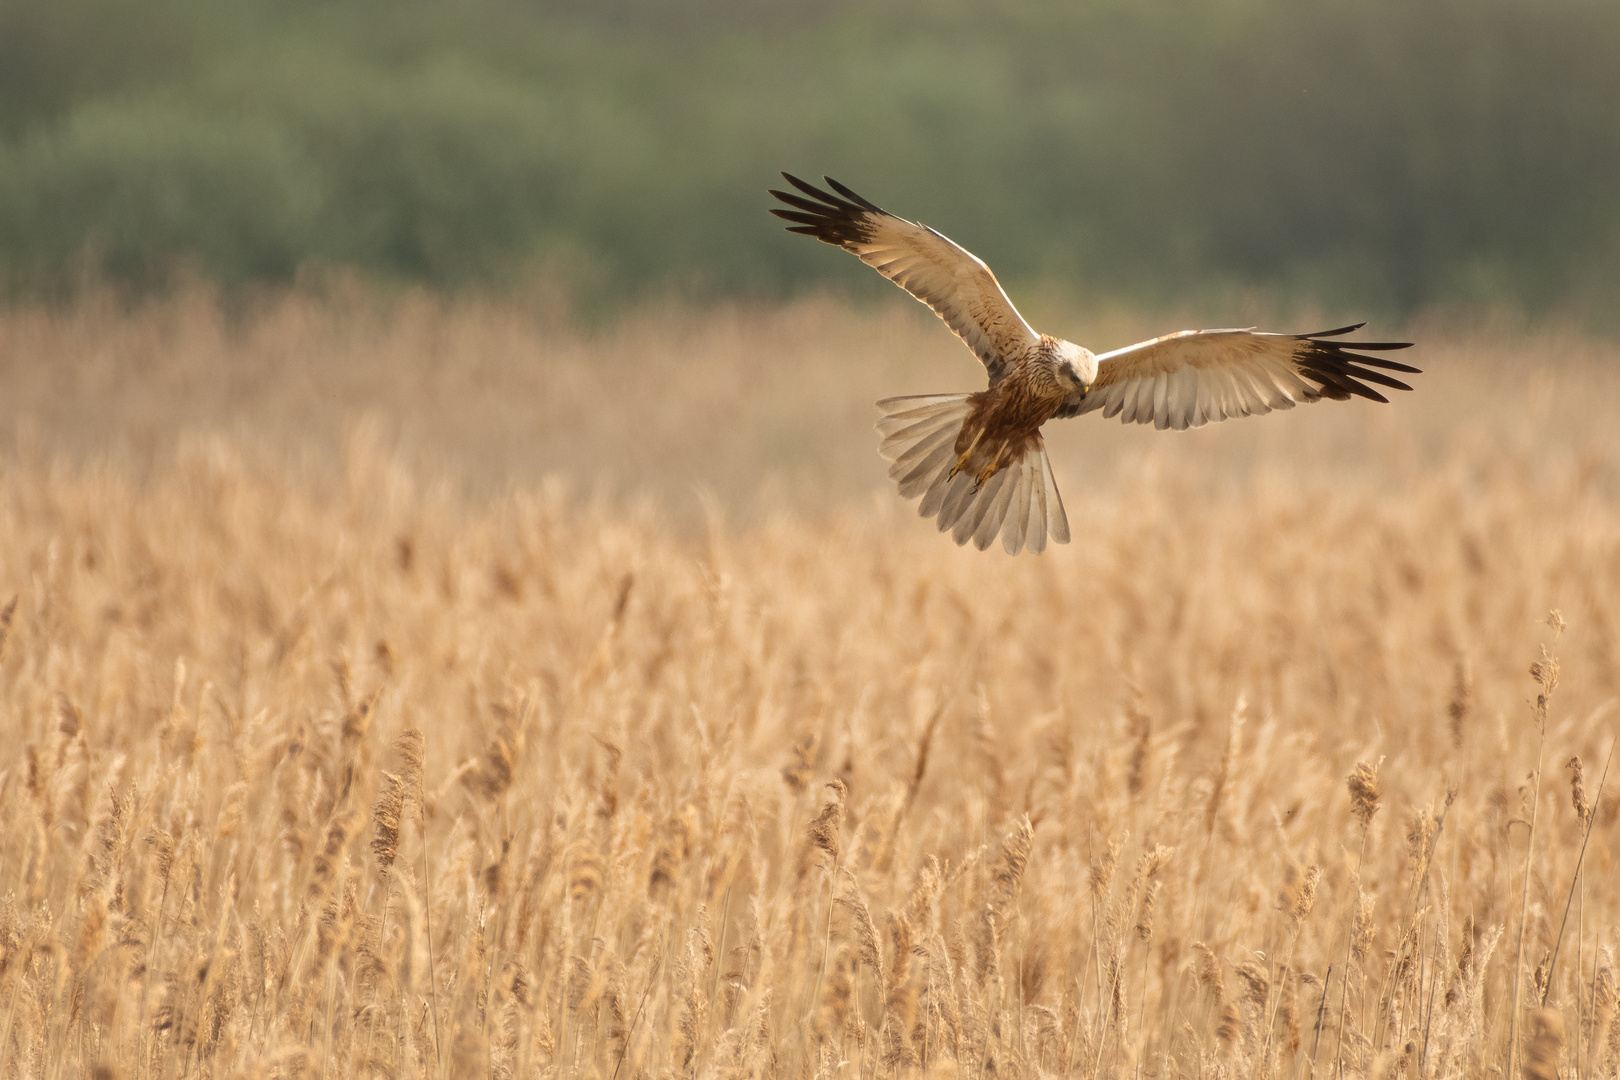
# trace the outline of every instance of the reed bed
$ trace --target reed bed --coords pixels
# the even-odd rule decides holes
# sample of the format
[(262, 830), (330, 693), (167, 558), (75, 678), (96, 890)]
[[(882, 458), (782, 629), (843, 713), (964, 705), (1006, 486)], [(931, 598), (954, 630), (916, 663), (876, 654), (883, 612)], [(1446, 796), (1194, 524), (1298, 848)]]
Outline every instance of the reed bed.
[(937, 327), (900, 309), (850, 313), (825, 300), (773, 311), (644, 314), (592, 332), (490, 304), (409, 299), (356, 307), (297, 296), (236, 318), (195, 297), (148, 308), (10, 312), (0, 322), (13, 443), (0, 472), (0, 1077), (557, 1077), (1614, 1077), (1620, 1064), (1615, 976), (1617, 780), (1607, 768), (1620, 695), (1620, 455), (1607, 422), (1620, 372), (1602, 345), (1541, 333), (1507, 340), (1434, 326), (1418, 391), (1387, 408), (1324, 405), (1181, 437), (1098, 424), (1059, 433), (1054, 453), (1077, 541), (1037, 559), (958, 550), (884, 495), (865, 404), (879, 393), (955, 388), (973, 373)]

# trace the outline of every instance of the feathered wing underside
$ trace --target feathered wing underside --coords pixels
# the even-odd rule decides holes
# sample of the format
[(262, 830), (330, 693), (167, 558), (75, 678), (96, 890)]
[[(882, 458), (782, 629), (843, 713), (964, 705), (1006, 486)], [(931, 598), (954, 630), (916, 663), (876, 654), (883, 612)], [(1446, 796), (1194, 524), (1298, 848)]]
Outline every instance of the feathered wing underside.
[(1156, 428), (1183, 430), (1230, 418), (1261, 414), (1325, 398), (1344, 400), (1354, 395), (1380, 402), (1388, 400), (1369, 384), (1410, 391), (1410, 386), (1376, 369), (1418, 374), (1419, 369), (1381, 357), (1365, 356), (1349, 350), (1386, 351), (1407, 348), (1410, 343), (1328, 341), (1357, 329), (1360, 325), (1298, 336), (1229, 329), (1179, 332), (1097, 356), (1098, 374), (1077, 412), (1101, 411), (1106, 419), (1119, 415), (1124, 423), (1152, 423)]
[(824, 178), (837, 194), (832, 194), (784, 172), (785, 179), (802, 194), (771, 189), (770, 194), (794, 209), (771, 209), (773, 214), (795, 224), (788, 229), (848, 250), (932, 309), (975, 353), (988, 370), (992, 384), (1003, 374), (1008, 359), (1039, 343), (1039, 335), (1024, 321), (984, 262), (933, 229), (889, 214), (831, 178)]
[(889, 473), (904, 498), (922, 497), (918, 512), (925, 518), (937, 518), (940, 531), (950, 531), (957, 545), (972, 541), (978, 549), (984, 550), (999, 536), (1007, 553), (1044, 552), (1048, 539), (1063, 544), (1071, 539), (1067, 520), (1040, 434), (1031, 435), (1020, 450), (981, 485), (977, 473), (988, 463), (975, 455), (966, 468), (951, 474), (957, 462), (956, 439), (972, 409), (969, 394), (894, 397), (876, 403), (885, 414), (876, 427), (882, 438), (879, 452), (891, 462)]

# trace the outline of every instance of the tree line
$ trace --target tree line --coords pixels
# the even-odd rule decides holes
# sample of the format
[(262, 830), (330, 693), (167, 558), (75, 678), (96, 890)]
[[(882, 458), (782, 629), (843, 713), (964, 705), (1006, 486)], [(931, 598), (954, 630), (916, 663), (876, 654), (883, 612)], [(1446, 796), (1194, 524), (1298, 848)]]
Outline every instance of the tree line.
[(773, 226), (763, 191), (779, 170), (834, 175), (895, 212), (929, 222), (991, 261), (1003, 278), (1150, 302), (1213, 285), (1262, 288), (1304, 299), (1330, 294), (1395, 314), (1431, 304), (1497, 304), (1602, 317), (1620, 264), (1620, 9), (1612, 0), (1157, 0), (1034, 0), (787, 3), (783, 0), (460, 0), (149, 0), (0, 0), (0, 281), (13, 296), (107, 279), (158, 288), (182, 271), (228, 282), (288, 281), (308, 267), (351, 267), (378, 278), (453, 287), (515, 279), (543, 267), (588, 299), (667, 293), (774, 296), (847, 278), (847, 268)]

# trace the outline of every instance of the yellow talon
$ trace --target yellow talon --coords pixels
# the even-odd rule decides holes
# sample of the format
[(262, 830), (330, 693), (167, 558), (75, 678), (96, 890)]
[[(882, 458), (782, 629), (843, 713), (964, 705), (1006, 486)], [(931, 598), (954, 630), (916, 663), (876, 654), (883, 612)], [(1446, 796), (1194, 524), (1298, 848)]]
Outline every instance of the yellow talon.
[(961, 455), (953, 466), (949, 474), (951, 478), (968, 467), (970, 458), (972, 453), (971, 449)]
[(975, 491), (982, 487), (999, 469), (1001, 460), (1006, 450), (1005, 444), (1003, 444), (988, 464), (979, 472), (975, 486)]
[(967, 466), (969, 460), (983, 435), (982, 431), (977, 433), (967, 449), (962, 452), (948, 474), (947, 479), (952, 479)]

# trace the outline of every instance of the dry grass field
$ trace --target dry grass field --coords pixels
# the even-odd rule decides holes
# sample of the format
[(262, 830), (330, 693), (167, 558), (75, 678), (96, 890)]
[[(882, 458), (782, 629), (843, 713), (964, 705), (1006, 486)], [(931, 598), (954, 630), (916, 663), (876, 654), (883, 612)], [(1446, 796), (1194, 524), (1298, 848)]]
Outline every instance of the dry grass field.
[[(1055, 432), (1054, 463), (1077, 539), (1038, 558), (959, 550), (888, 493), (870, 425), (876, 396), (974, 387), (973, 359), (915, 305), (643, 312), (591, 330), (540, 304), (337, 293), (223, 307), (201, 293), (126, 311), (107, 299), (0, 315), (0, 1077), (595, 1077), (1615, 1077), (1618, 783), (1602, 782), (1620, 711), (1620, 349), (1562, 334), (1418, 322), (1418, 389), (1387, 406), (1330, 403), (1176, 436), (1082, 417)], [(1095, 312), (1041, 321), (1101, 348), (1202, 319)]]

